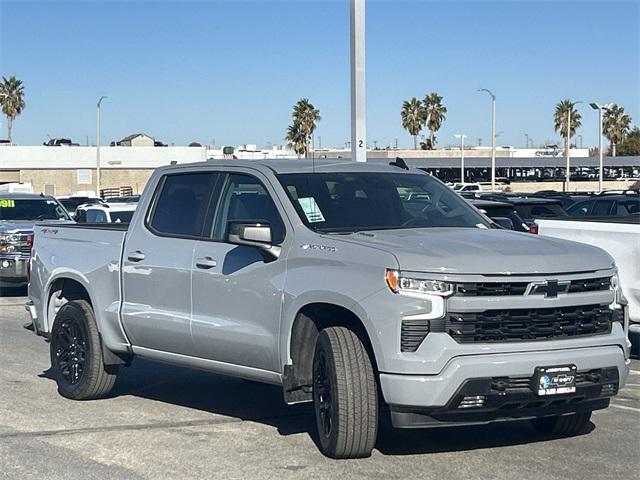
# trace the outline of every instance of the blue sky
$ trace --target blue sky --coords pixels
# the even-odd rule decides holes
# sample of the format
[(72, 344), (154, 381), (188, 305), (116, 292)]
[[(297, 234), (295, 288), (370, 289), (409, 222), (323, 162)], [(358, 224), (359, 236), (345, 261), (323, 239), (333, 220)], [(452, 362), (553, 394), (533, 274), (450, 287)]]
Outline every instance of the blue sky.
[[(317, 131), (323, 146), (342, 145), (350, 138), (348, 1), (108, 1), (0, 1), (0, 75), (15, 75), (25, 83), (27, 108), (14, 124), (14, 140), (21, 144), (38, 144), (51, 137), (70, 137), (82, 144), (95, 141), (95, 101), (106, 94), (102, 112), (102, 138), (104, 143), (141, 130), (167, 143), (185, 144), (191, 141), (232, 145), (240, 143), (282, 143), (293, 103), (306, 96), (321, 110), (322, 120)], [(469, 143), (490, 143), (490, 102), (487, 95), (475, 92), (480, 86), (492, 89), (497, 96), (499, 145), (524, 145), (526, 131), (537, 144), (559, 138), (553, 131), (552, 115), (555, 103), (563, 99), (619, 103), (640, 123), (640, 1), (604, 1), (367, 1), (367, 110), (369, 143), (411, 145), (411, 137), (401, 127), (399, 112), (403, 100), (435, 91), (443, 95), (449, 114), (438, 136), (439, 146), (456, 142), (453, 133), (467, 133)], [(597, 144), (597, 114), (586, 105), (581, 105), (584, 145)], [(2, 119), (0, 138), (6, 136), (6, 122)]]

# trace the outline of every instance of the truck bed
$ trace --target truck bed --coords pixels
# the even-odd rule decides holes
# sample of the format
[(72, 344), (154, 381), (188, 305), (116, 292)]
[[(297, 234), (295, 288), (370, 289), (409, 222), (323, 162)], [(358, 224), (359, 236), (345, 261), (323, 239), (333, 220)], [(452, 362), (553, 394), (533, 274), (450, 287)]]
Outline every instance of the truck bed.
[(34, 299), (34, 306), (38, 314), (38, 329), (44, 333), (49, 333), (52, 326), (46, 315), (47, 303), (50, 297), (60, 286), (56, 279), (69, 276), (69, 271), (81, 283), (88, 286), (88, 291), (96, 316), (101, 318), (103, 327), (111, 331), (101, 333), (112, 338), (124, 338), (119, 317), (121, 296), (120, 287), (120, 267), (124, 242), (128, 228), (128, 224), (63, 224), (41, 223), (34, 226), (34, 254), (29, 291), (30, 298)]

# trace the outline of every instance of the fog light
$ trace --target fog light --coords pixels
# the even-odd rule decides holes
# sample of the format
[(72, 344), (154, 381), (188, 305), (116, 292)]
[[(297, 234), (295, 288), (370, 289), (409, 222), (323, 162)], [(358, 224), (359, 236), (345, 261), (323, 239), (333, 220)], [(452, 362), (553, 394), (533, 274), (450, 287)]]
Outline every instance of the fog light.
[(458, 406), (459, 409), (474, 408), (480, 408), (484, 406), (485, 399), (485, 395), (478, 395), (476, 396), (465, 396)]
[(2, 266), (5, 268), (9, 267), (9, 262), (6, 260), (5, 259), (2, 263)]
[(611, 384), (606, 384), (602, 385), (601, 391), (601, 395), (615, 395), (617, 392), (617, 384), (615, 383), (609, 383)]

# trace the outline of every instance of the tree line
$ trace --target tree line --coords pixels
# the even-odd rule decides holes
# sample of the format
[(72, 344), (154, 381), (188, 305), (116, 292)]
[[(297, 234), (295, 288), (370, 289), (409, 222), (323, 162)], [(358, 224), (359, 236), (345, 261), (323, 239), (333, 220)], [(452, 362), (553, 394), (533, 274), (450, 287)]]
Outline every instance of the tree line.
[[(401, 110), (401, 120), (403, 128), (412, 136), (414, 149), (418, 149), (418, 137), (425, 126), (429, 133), (427, 138), (419, 144), (421, 149), (428, 150), (435, 149), (437, 142), (436, 133), (441, 127), (446, 118), (447, 110), (443, 103), (443, 97), (434, 91), (421, 99), (414, 97), (403, 102)], [(632, 118), (621, 105), (613, 104), (603, 113), (603, 133), (609, 141), (609, 155), (640, 155), (640, 130), (637, 126), (632, 129)], [(297, 155), (307, 157), (311, 148), (313, 134), (321, 118), (320, 111), (306, 98), (301, 98), (293, 107), (291, 124), (287, 127), (286, 140)], [(12, 143), (13, 123), (26, 107), (24, 84), (14, 76), (3, 77), (0, 86), (0, 104), (7, 121), (7, 134), (9, 143)], [(555, 131), (563, 137), (567, 149), (578, 128), (582, 127), (582, 117), (574, 102), (565, 98), (556, 104), (553, 118)], [(570, 128), (566, 127), (570, 120)]]
[[(630, 115), (625, 112), (624, 108), (616, 104), (612, 104), (609, 108), (605, 109), (603, 116), (603, 134), (609, 141), (609, 148), (608, 155), (615, 157), (619, 153), (622, 155), (640, 155), (640, 148), (633, 148), (638, 140), (634, 140), (640, 133), (637, 127), (632, 131), (636, 133), (631, 138), (632, 142), (626, 146), (625, 143), (632, 132), (631, 127), (632, 119)], [(570, 138), (574, 136), (577, 129), (582, 126), (582, 117), (576, 106), (576, 102), (573, 102), (569, 99), (564, 99), (556, 104), (553, 118), (555, 131), (559, 133), (564, 140), (566, 151), (570, 146)]]

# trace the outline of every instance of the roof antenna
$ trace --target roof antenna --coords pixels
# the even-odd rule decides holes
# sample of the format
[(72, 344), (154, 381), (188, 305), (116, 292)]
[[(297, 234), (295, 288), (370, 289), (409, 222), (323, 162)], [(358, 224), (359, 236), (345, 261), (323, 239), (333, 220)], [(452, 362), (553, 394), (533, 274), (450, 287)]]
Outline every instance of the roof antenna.
[(394, 162), (390, 162), (389, 165), (392, 166), (401, 168), (405, 170), (409, 170), (409, 168), (404, 159), (400, 157), (396, 157), (395, 161)]

